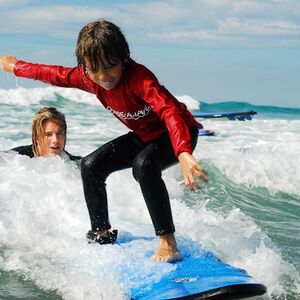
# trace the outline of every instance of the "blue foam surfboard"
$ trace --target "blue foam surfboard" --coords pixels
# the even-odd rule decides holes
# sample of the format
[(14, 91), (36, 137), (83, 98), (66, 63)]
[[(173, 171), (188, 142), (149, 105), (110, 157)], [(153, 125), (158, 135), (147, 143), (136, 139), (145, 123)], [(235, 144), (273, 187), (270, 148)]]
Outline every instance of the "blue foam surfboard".
[[(169, 272), (164, 273), (160, 279), (152, 281), (144, 278), (144, 284), (142, 283), (130, 290), (131, 299), (136, 300), (148, 300), (177, 299), (241, 299), (264, 294), (266, 291), (266, 287), (260, 283), (256, 283), (250, 275), (246, 271), (229, 265), (219, 260), (215, 255), (201, 247), (196, 243), (186, 238), (180, 238), (179, 242), (180, 250), (183, 255), (183, 259), (173, 264), (174, 268)], [(165, 263), (157, 263), (162, 265)]]
[(211, 130), (203, 129), (198, 129), (198, 136), (214, 136), (215, 134), (215, 132)]
[(253, 115), (257, 114), (257, 112), (252, 110), (248, 111), (234, 112), (214, 112), (200, 113), (196, 113), (192, 115), (196, 118), (223, 118), (225, 117), (229, 119), (230, 120), (237, 120), (241, 121), (250, 120), (252, 119)]

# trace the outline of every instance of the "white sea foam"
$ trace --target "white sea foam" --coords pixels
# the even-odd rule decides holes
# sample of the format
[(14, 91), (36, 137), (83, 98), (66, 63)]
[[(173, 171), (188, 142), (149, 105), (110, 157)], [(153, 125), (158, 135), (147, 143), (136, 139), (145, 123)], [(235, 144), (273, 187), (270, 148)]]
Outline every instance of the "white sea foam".
[(95, 96), (86, 92), (75, 89), (69, 88), (52, 87), (34, 88), (27, 88), (19, 87), (15, 89), (10, 89), (6, 90), (0, 89), (0, 102), (4, 104), (17, 105), (24, 106), (28, 106), (32, 104), (37, 104), (43, 100), (55, 100), (56, 98), (55, 94), (59, 94), (59, 95), (68, 99), (75, 102), (87, 104), (92, 105), (98, 105), (99, 103)]
[[(50, 100), (54, 101), (56, 98), (56, 94), (57, 94), (71, 101), (78, 103), (82, 103), (90, 105), (99, 105), (99, 100), (92, 94), (77, 89), (69, 88), (64, 88), (49, 86), (51, 87), (33, 88), (26, 88), (20, 87), (13, 89), (0, 89), (0, 103), (13, 105), (26, 106), (39, 103), (43, 100)], [(184, 95), (176, 97), (185, 104), (186, 104), (189, 109), (200, 109), (200, 103), (196, 100), (189, 96)]]
[[(55, 289), (66, 299), (93, 299), (97, 298), (112, 299), (125, 299), (129, 288), (141, 283), (141, 279), (151, 281), (165, 273), (175, 266), (152, 263), (149, 257), (157, 245), (154, 239), (111, 246), (87, 245), (84, 236), (89, 227), (89, 220), (83, 194), (79, 170), (72, 163), (67, 164), (58, 158), (38, 158), (34, 159), (9, 153), (2, 153), (0, 168), (0, 207), (0, 244), (7, 246), (3, 258), (0, 262), (1, 269), (20, 273), (31, 279), (44, 289)], [(239, 267), (247, 269), (254, 278), (266, 284), (272, 292), (282, 293), (282, 287), (278, 283), (284, 274), (296, 273), (281, 257), (268, 239), (252, 221), (237, 209), (226, 215), (208, 210), (204, 201), (194, 208), (189, 208), (182, 202), (183, 192), (176, 179), (179, 175), (177, 167), (164, 174), (168, 181), (178, 234), (188, 236), (212, 251), (222, 259)], [(132, 178), (129, 169), (113, 174), (107, 181), (111, 223), (120, 230), (120, 236), (130, 233), (138, 236), (153, 237), (153, 230), (147, 210), (138, 186)], [(124, 277), (124, 267), (127, 273), (132, 270), (132, 278)], [(273, 272), (267, 278), (265, 274), (266, 269), (281, 271)], [(253, 268), (254, 264), (261, 268)]]
[(224, 172), (227, 177), (239, 184), (244, 184), (250, 187), (265, 187), (271, 192), (276, 192), (281, 191), (291, 194), (300, 195), (300, 121), (298, 120), (254, 120), (250, 122), (222, 122), (204, 121), (204, 126), (209, 129), (214, 129), (217, 133), (216, 137), (203, 138), (198, 145), (198, 157), (201, 159), (206, 159), (211, 162)]
[(175, 97), (180, 101), (184, 103), (185, 103), (189, 110), (199, 110), (201, 106), (200, 102), (197, 100), (187, 95), (184, 95), (180, 96)]
[[(20, 273), (31, 279), (44, 289), (55, 289), (66, 299), (94, 299), (96, 294), (98, 298), (111, 299), (125, 299), (128, 288), (136, 284), (121, 276), (124, 265), (145, 280), (150, 280), (169, 270), (170, 266), (158, 267), (146, 257), (141, 257), (145, 252), (150, 253), (156, 246), (156, 241), (146, 240), (138, 244), (133, 242), (107, 247), (98, 247), (86, 244), (84, 236), (90, 225), (83, 194), (79, 170), (72, 164), (67, 165), (58, 158), (43, 158), (33, 159), (9, 153), (0, 153), (0, 244), (6, 248), (0, 261), (0, 269), (8, 271), (12, 270)], [(298, 165), (300, 165), (300, 120), (261, 119), (257, 118), (250, 122), (232, 122), (213, 120), (203, 121), (204, 126), (217, 132), (216, 137), (200, 137), (195, 152), (196, 157), (208, 164), (216, 167), (233, 182), (251, 187), (263, 187), (274, 193), (278, 191), (300, 195), (300, 177)], [(247, 270), (258, 281), (267, 284), (270, 295), (278, 296), (285, 293), (283, 277), (290, 278), (296, 286), (299, 282), (299, 272), (283, 259), (281, 252), (251, 218), (235, 207), (226, 213), (208, 208), (211, 199), (202, 200), (200, 193), (197, 206), (190, 208), (185, 203), (188, 196), (179, 183), (180, 172), (178, 167), (173, 167), (164, 173), (171, 198), (177, 233), (188, 236), (209, 249), (225, 261)], [(73, 113), (67, 112), (68, 132), (67, 149), (73, 154), (87, 154), (105, 142), (128, 130), (105, 111), (96, 111), (94, 105), (101, 107), (93, 95), (77, 91), (50, 87), (37, 89), (0, 90), (0, 102), (11, 105), (2, 107), (0, 114), (0, 149), (4, 150), (31, 142), (30, 125), (33, 113), (40, 102), (46, 99), (55, 101), (55, 92), (71, 101), (69, 108)], [(113, 173), (108, 180), (108, 191), (111, 223), (125, 236), (131, 234), (148, 237), (154, 236), (151, 221), (140, 191), (129, 170)], [(188, 107), (197, 106), (197, 101), (191, 98), (180, 99), (186, 101)], [(79, 102), (88, 105), (84, 107), (76, 108)], [(152, 275), (147, 279), (142, 270)], [(141, 262), (144, 268), (138, 268)]]

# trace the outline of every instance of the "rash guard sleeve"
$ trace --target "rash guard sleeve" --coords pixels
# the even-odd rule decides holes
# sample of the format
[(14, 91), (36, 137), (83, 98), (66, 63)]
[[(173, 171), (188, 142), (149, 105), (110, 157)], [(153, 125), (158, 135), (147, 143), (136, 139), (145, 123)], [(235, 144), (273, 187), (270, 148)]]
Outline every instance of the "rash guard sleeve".
[(160, 84), (154, 74), (146, 68), (142, 68), (137, 72), (139, 72), (134, 83), (135, 93), (142, 99), (151, 106), (153, 110), (166, 125), (170, 136), (175, 155), (177, 158), (180, 153), (185, 152), (192, 154), (192, 149), (189, 131), (186, 121), (183, 115), (183, 111), (187, 108), (175, 98), (165, 87)]
[(91, 81), (87, 80), (83, 71), (81, 67), (68, 68), (66, 67), (31, 63), (19, 60), (15, 65), (14, 70), (14, 74), (18, 77), (22, 77), (30, 79), (37, 80), (41, 81), (45, 83), (60, 87), (78, 88), (91, 93), (95, 93), (94, 86)]

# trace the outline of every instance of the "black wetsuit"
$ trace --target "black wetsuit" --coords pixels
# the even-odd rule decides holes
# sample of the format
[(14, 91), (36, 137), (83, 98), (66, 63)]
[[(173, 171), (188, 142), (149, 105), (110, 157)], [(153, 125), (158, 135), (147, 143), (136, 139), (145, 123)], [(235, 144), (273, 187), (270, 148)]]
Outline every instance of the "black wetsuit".
[[(132, 167), (134, 177), (139, 183), (145, 200), (157, 235), (172, 233), (176, 230), (173, 223), (169, 197), (165, 184), (161, 177), (163, 170), (177, 162), (168, 132), (167, 132), (160, 137), (148, 143), (143, 143), (135, 133), (129, 131), (129, 133), (119, 137), (105, 144), (87, 156), (83, 158), (81, 165), (81, 170), (86, 201), (91, 221), (92, 230), (107, 230), (111, 228), (108, 213), (106, 187), (105, 182), (108, 175), (115, 171)], [(190, 131), (192, 148), (194, 149), (196, 145), (198, 136), (198, 131), (196, 127), (191, 127)]]
[[(31, 158), (35, 157), (34, 156), (33, 149), (32, 150), (32, 145), (25, 145), (27, 146), (22, 146), (16, 147), (10, 150), (18, 152), (19, 154), (29, 156)], [(79, 156), (75, 156), (71, 154), (64, 150), (65, 153), (67, 154), (71, 161), (74, 161), (79, 160), (83, 157)]]

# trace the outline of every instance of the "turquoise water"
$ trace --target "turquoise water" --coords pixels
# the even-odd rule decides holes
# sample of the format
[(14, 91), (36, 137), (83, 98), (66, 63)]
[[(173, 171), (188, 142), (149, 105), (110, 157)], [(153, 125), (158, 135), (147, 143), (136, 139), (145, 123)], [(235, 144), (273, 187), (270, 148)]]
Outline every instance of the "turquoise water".
[[(251, 122), (235, 122), (224, 119), (203, 120), (204, 128), (215, 130), (216, 137), (200, 137), (194, 154), (209, 173), (209, 184), (200, 191), (192, 193), (184, 189), (179, 168), (174, 166), (163, 174), (170, 193), (177, 234), (188, 236), (214, 253), (224, 261), (247, 270), (255, 279), (268, 287), (268, 294), (256, 299), (288, 299), (295, 300), (300, 298), (300, 155), (300, 109), (252, 105), (244, 102), (202, 103), (184, 96), (185, 103), (195, 112), (256, 110), (258, 113)], [(120, 271), (125, 264), (132, 265), (138, 264), (141, 252), (131, 249), (129, 262), (124, 252), (118, 246), (98, 248), (87, 246), (83, 235), (90, 228), (81, 185), (80, 173), (76, 166), (65, 163), (58, 158), (47, 158), (31, 159), (10, 153), (0, 152), (0, 299), (128, 299), (126, 292), (130, 285), (130, 279), (125, 285), (118, 281)], [(127, 131), (125, 127), (119, 123), (101, 107), (93, 96), (76, 91), (51, 88), (32, 89), (0, 90), (0, 146), (2, 150), (30, 143), (30, 124), (33, 113), (42, 106), (55, 106), (65, 113), (68, 121), (68, 133), (67, 150), (74, 154), (87, 154), (103, 143)], [(111, 175), (107, 183), (112, 224), (123, 234), (130, 232), (138, 235), (153, 236), (152, 226), (139, 189), (128, 170)], [(169, 270), (166, 265), (161, 272)], [(154, 267), (149, 261), (149, 270)], [(149, 246), (145, 243), (141, 248)]]
[(223, 102), (219, 103), (201, 103), (201, 112), (210, 112), (215, 111), (234, 112), (254, 110), (258, 113), (258, 117), (280, 118), (295, 119), (299, 119), (300, 112), (300, 108), (296, 108), (282, 107), (272, 106), (254, 105), (250, 103), (244, 102)]

